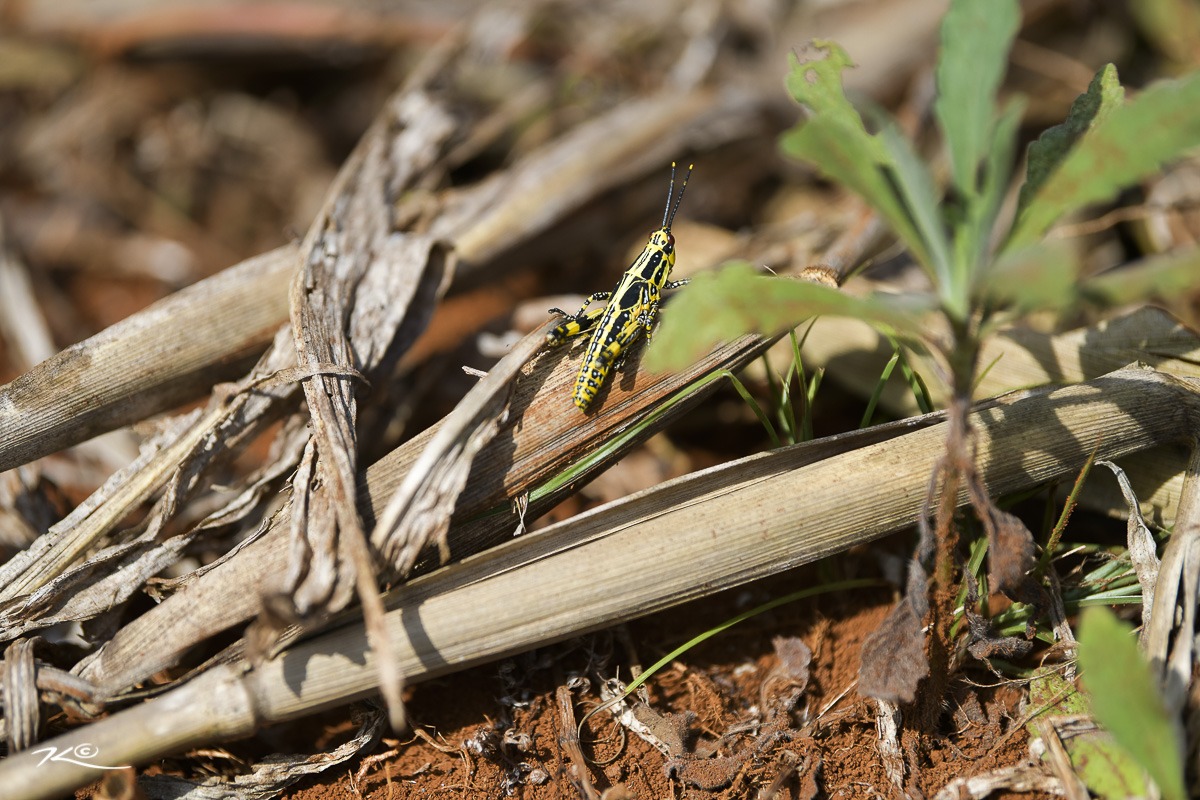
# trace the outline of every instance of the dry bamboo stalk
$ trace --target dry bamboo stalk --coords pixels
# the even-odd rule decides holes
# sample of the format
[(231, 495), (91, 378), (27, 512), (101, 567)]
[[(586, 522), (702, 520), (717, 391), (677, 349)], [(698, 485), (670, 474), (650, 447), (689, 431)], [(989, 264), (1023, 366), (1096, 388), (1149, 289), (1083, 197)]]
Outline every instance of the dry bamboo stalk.
[[(1159, 308), (1143, 307), (1123, 316), (1067, 332), (1051, 334), (1018, 327), (1000, 331), (985, 341), (979, 361), (988, 369), (974, 392), (976, 397), (989, 397), (1013, 390), (1053, 384), (1069, 384), (1092, 379), (1136, 360), (1179, 377), (1200, 377), (1200, 337)], [(826, 365), (831, 377), (863, 394), (870, 394), (880, 368), (891, 355), (891, 347), (877, 332), (857, 320), (827, 317), (817, 322), (803, 349), (807, 365)], [(1169, 524), (1182, 489), (1183, 473), (1188, 456), (1185, 449), (1165, 449), (1154, 454), (1136, 454), (1126, 462), (1126, 470), (1137, 493), (1143, 514), (1161, 524)], [(1086, 508), (1123, 517), (1128, 511), (1113, 482), (1090, 481), (1085, 485), (1080, 501)], [(897, 380), (887, 384), (880, 403), (894, 415), (905, 416), (917, 412), (911, 391)], [(932, 374), (919, 356), (909, 354), (917, 371), (924, 375)], [(936, 406), (944, 387), (930, 383)]]
[(286, 285), (297, 266), (295, 247), (287, 246), (257, 256), (170, 296), (98, 334), (64, 350), (0, 389), (0, 472), (173, 407), (207, 393), (215, 383), (242, 375), (271, 341), (276, 329), (287, 317)]
[[(823, 557), (911, 524), (923, 502), (930, 469), (943, 450), (944, 424), (793, 469), (788, 461), (806, 459), (806, 444), (756, 458), (752, 479), (741, 461), (686, 477), (588, 513), (411, 582), (395, 593), (387, 619), (395, 654), (409, 681), (422, 680), (662, 609)], [(305, 642), (256, 668), (222, 665), (161, 697), (46, 743), (56, 753), (88, 742), (100, 751), (95, 764), (142, 763), (171, 751), (252, 733), (260, 724), (296, 718), (373, 694), (376, 671), (361, 626), (351, 626)], [(973, 412), (971, 422), (978, 433), (978, 464), (992, 495), (1016, 491), (1073, 474), (1093, 450), (1108, 460), (1171, 442), (1198, 428), (1200, 384), (1134, 365), (1085, 384), (1005, 398)], [(96, 778), (98, 768), (65, 762), (38, 766), (46, 753), (34, 750), (0, 762), (0, 782), (14, 800), (53, 797)]]

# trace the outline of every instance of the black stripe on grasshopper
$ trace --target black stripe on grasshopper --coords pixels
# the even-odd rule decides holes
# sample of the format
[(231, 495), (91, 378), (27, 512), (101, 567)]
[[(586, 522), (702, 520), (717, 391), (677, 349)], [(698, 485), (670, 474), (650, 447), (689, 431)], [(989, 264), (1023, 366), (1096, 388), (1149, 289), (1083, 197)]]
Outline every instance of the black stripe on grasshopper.
[[(547, 335), (547, 345), (559, 345), (571, 337), (590, 332), (591, 336), (572, 393), (574, 404), (584, 412), (590, 406), (612, 367), (622, 359), (622, 353), (642, 330), (649, 342), (663, 291), (685, 285), (688, 280), (670, 281), (669, 277), (675, 263), (675, 243), (671, 228), (692, 170), (690, 165), (677, 199), (674, 195), (675, 166), (672, 162), (672, 174), (662, 226), (652, 233), (646, 246), (625, 273), (614, 291), (591, 294), (574, 316), (555, 308), (550, 310), (566, 318)], [(587, 310), (592, 300), (609, 302), (603, 309)]]

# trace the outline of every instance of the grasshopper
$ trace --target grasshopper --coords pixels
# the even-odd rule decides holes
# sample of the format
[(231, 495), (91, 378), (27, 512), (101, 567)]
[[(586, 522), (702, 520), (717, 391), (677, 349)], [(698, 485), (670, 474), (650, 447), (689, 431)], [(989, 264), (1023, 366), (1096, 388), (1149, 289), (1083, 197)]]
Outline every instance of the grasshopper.
[[(652, 233), (645, 247), (624, 274), (612, 292), (596, 292), (586, 299), (578, 312), (573, 315), (554, 307), (549, 310), (565, 319), (547, 334), (547, 345), (556, 346), (575, 336), (590, 332), (591, 336), (572, 393), (573, 402), (582, 412), (588, 409), (613, 366), (623, 359), (622, 353), (642, 330), (649, 342), (663, 291), (686, 285), (687, 280), (668, 280), (675, 263), (675, 241), (671, 229), (694, 165), (689, 165), (678, 196), (674, 197), (675, 165), (673, 161), (667, 201), (661, 227)], [(587, 308), (594, 301), (608, 301), (604, 308)]]

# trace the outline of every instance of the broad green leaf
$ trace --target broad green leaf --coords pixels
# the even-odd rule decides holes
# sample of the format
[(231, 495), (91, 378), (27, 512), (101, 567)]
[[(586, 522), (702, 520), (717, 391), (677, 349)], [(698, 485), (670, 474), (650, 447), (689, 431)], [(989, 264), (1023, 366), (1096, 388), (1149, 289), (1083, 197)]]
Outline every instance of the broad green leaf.
[(1194, 290), (1200, 281), (1200, 248), (1193, 247), (1179, 253), (1149, 257), (1087, 280), (1081, 288), (1081, 294), (1088, 300), (1098, 305), (1113, 306), (1145, 301), (1155, 297), (1170, 300), (1184, 296)]
[[(1131, 797), (1146, 797), (1147, 785), (1142, 768), (1105, 731), (1092, 731), (1064, 739), (1062, 743), (1068, 754), (1073, 769), (1083, 780), (1091, 792), (1099, 797), (1120, 800)], [(1088, 712), (1084, 696), (1056, 671), (1048, 670), (1035, 676), (1030, 683), (1030, 707), (1036, 715), (1026, 726), (1030, 736), (1036, 738), (1042, 736), (1036, 721), (1044, 715), (1052, 717), (1080, 717)]]
[(1194, 72), (1180, 79), (1156, 83), (1126, 105), (1116, 109), (1081, 136), (1058, 168), (1050, 176), (1019, 218), (1010, 245), (1020, 246), (1038, 238), (1064, 214), (1093, 203), (1110, 199), (1123, 188), (1158, 171), (1164, 163), (1180, 156), (1187, 150), (1200, 145), (1200, 72)]
[(1063, 160), (1079, 137), (1088, 129), (1120, 107), (1124, 100), (1124, 89), (1120, 84), (1116, 69), (1112, 64), (1107, 64), (1095, 74), (1086, 92), (1075, 98), (1064, 122), (1047, 129), (1029, 146), (1026, 180), (1020, 191), (1018, 214), (1026, 207), (1053, 171)]
[(996, 92), (1004, 76), (1010, 47), (1020, 21), (1020, 10), (1016, 0), (954, 0), (942, 22), (941, 33), (941, 48), (936, 71), (938, 95), (933, 109), (943, 131), (950, 156), (954, 184), (965, 198), (973, 198), (978, 192), (977, 174), (991, 138)]
[(932, 298), (879, 294), (857, 299), (834, 288), (795, 279), (765, 276), (748, 264), (736, 264), (713, 274), (697, 276), (688, 287), (678, 293), (662, 316), (662, 324), (645, 356), (648, 368), (656, 370), (681, 368), (709, 350), (718, 342), (728, 341), (747, 333), (773, 335), (794, 327), (805, 319), (817, 315), (836, 315), (860, 319), (898, 336), (915, 339), (920, 333), (919, 316), (932, 307)]
[[(813, 40), (798, 54), (792, 54), (789, 58), (790, 71), (786, 79), (786, 85), (793, 98), (810, 109), (816, 115), (836, 118), (848, 126), (859, 130), (861, 136), (871, 139), (862, 124), (861, 116), (845, 95), (841, 78), (842, 71), (855, 65), (844, 49), (837, 42), (822, 40)], [(872, 141), (865, 147), (879, 153)]]
[(1079, 661), (1094, 716), (1148, 773), (1158, 786), (1165, 800), (1184, 800), (1183, 768), (1177, 731), (1169, 718), (1149, 667), (1139, 652), (1128, 627), (1106, 608), (1092, 607), (1083, 612), (1080, 625), (1079, 644)]
[(987, 303), (993, 307), (999, 306), (1025, 313), (1037, 310), (1060, 310), (1070, 307), (1078, 300), (1077, 283), (1078, 261), (1072, 249), (1064, 242), (1043, 242), (1020, 249), (1004, 253), (987, 272), (982, 289)]
[(917, 261), (928, 269), (933, 269), (926, 247), (887, 178), (885, 169), (891, 166), (877, 139), (866, 131), (860, 115), (845, 97), (840, 73), (852, 63), (844, 50), (833, 42), (812, 42), (812, 49), (818, 56), (804, 62), (792, 55), (787, 86), (793, 97), (812, 111), (809, 118), (781, 136), (781, 147), (787, 155), (812, 163), (826, 176), (857, 193), (886, 220)]

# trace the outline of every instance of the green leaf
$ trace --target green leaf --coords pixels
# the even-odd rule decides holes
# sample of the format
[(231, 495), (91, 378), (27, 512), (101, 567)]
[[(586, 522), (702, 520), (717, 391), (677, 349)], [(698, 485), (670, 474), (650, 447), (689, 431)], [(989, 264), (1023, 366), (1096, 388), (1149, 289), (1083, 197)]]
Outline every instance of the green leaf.
[(1146, 301), (1155, 297), (1170, 300), (1182, 297), (1194, 290), (1200, 273), (1200, 248), (1193, 247), (1178, 253), (1150, 257), (1121, 267), (1086, 281), (1081, 288), (1081, 294), (1092, 303), (1103, 306), (1114, 306)]
[(831, 287), (795, 279), (764, 276), (749, 264), (735, 264), (716, 273), (697, 276), (690, 285), (677, 294), (663, 315), (662, 323), (645, 357), (648, 368), (657, 370), (681, 368), (710, 350), (716, 343), (730, 340), (747, 333), (773, 335), (794, 327), (806, 318), (818, 315), (836, 315), (860, 319), (900, 336), (914, 338), (920, 335), (919, 315), (933, 306), (931, 298), (880, 294), (858, 299)]
[(1107, 64), (1096, 73), (1085, 92), (1075, 99), (1064, 122), (1047, 129), (1029, 146), (1026, 180), (1020, 191), (1018, 214), (1025, 208), (1053, 171), (1062, 161), (1080, 136), (1099, 121), (1110, 115), (1114, 109), (1120, 108), (1124, 100), (1124, 89), (1120, 84), (1116, 69), (1112, 64)]
[(995, 124), (984, 172), (979, 197), (967, 208), (967, 215), (961, 227), (956, 243), (961, 245), (960, 258), (963, 263), (975, 266), (975, 274), (986, 265), (985, 256), (988, 252), (997, 218), (1009, 185), (1009, 180), (1014, 162), (1019, 129), (1026, 103), (1022, 98), (1014, 97), (1007, 105)]
[[(1099, 797), (1120, 800), (1131, 797), (1144, 797), (1149, 793), (1144, 771), (1127, 752), (1118, 746), (1107, 732), (1093, 730), (1061, 740), (1073, 768), (1092, 793)], [(1043, 716), (1077, 718), (1088, 713), (1084, 695), (1052, 668), (1034, 675), (1029, 685), (1030, 705), (1036, 715), (1026, 726), (1031, 738), (1039, 738), (1043, 734), (1037, 723)]]
[[(838, 119), (849, 127), (858, 129), (861, 136), (871, 139), (863, 127), (860, 115), (845, 95), (841, 78), (842, 71), (855, 65), (846, 52), (836, 41), (813, 40), (798, 54), (792, 54), (789, 58), (790, 72), (786, 79), (787, 88), (796, 100), (807, 107), (817, 116), (830, 116)], [(875, 149), (874, 144), (867, 143), (866, 149)]]
[(1009, 50), (1020, 21), (1020, 12), (1017, 0), (955, 0), (943, 20), (941, 30), (941, 49), (936, 71), (938, 94), (933, 110), (943, 130), (950, 156), (954, 184), (966, 199), (977, 195), (977, 172), (991, 138), (996, 92), (1004, 76)]
[(960, 298), (955, 295), (955, 284), (950, 261), (950, 248), (939, 203), (940, 194), (926, 165), (894, 123), (887, 121), (882, 127), (879, 140), (887, 152), (896, 174), (896, 186), (901, 194), (906, 208), (928, 250), (930, 263), (936, 277), (936, 284), (942, 295), (943, 304), (960, 320), (967, 312), (965, 290)]
[(812, 163), (827, 177), (854, 191), (882, 216), (920, 264), (933, 269), (927, 249), (887, 178), (885, 169), (892, 166), (883, 147), (865, 128), (861, 117), (845, 96), (841, 79), (842, 70), (853, 64), (843, 49), (835, 43), (814, 41), (806, 55), (816, 56), (805, 61), (790, 56), (791, 70), (786, 81), (788, 89), (794, 98), (812, 111), (809, 118), (781, 136), (781, 146), (786, 155)]
[(1126, 105), (1116, 109), (1082, 135), (1058, 168), (1050, 176), (1018, 220), (1009, 246), (1020, 246), (1041, 237), (1049, 227), (1063, 215), (1092, 203), (1111, 199), (1123, 188), (1158, 171), (1164, 163), (1180, 156), (1187, 150), (1200, 145), (1200, 72), (1194, 72), (1180, 79), (1156, 83)]
[(1079, 640), (1079, 661), (1094, 716), (1149, 774), (1158, 786), (1165, 800), (1184, 800), (1183, 767), (1177, 729), (1168, 716), (1147, 663), (1141, 656), (1128, 627), (1104, 607), (1091, 607), (1082, 612)]

